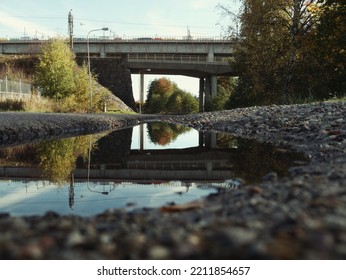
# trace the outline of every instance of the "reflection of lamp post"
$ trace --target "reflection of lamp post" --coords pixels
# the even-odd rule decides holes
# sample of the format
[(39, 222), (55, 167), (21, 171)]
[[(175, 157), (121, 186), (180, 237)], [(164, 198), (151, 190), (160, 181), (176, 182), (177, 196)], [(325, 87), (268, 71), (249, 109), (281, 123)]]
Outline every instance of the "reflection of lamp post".
[(104, 195), (108, 195), (111, 191), (111, 189), (108, 193), (108, 191), (97, 191), (90, 189), (89, 184), (87, 187), (90, 192), (100, 193), (100, 194)]
[(90, 113), (92, 113), (92, 82), (91, 75), (90, 58), (89, 40), (89, 36), (91, 32), (100, 31), (107, 31), (108, 29), (109, 28), (105, 27), (100, 29), (95, 29), (88, 32), (87, 37), (87, 51), (88, 63), (89, 81), (90, 100)]
[(115, 189), (115, 186), (113, 186), (113, 188), (108, 191), (102, 190), (104, 191), (100, 191), (92, 190), (89, 185), (90, 180), (91, 164), (91, 154), (92, 146), (91, 141), (92, 137), (90, 134), (89, 139), (88, 156), (88, 160), (87, 177), (87, 189), (91, 192), (99, 193), (103, 195), (108, 195), (111, 191)]
[(139, 109), (139, 113), (142, 114), (142, 105), (144, 102), (144, 74), (141, 73), (144, 72), (149, 72), (152, 70), (148, 68), (149, 69), (145, 69), (141, 70), (138, 72), (140, 77), (140, 94)]

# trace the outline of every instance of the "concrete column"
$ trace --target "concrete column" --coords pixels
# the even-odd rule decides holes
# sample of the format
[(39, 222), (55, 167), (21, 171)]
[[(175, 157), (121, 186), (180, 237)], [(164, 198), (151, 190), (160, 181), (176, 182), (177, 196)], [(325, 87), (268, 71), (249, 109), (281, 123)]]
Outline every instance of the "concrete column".
[(211, 76), (211, 92), (210, 92), (212, 97), (216, 96), (217, 92), (217, 76)]
[(105, 58), (106, 57), (105, 44), (101, 44), (100, 47), (100, 56), (101, 58)]
[(212, 176), (213, 168), (213, 163), (211, 162), (206, 162), (205, 165), (208, 177), (209, 178), (213, 177)]
[(205, 104), (210, 100), (211, 94), (211, 76), (209, 76), (206, 78), (205, 85)]
[(216, 133), (212, 132), (211, 131), (209, 138), (210, 136), (210, 147), (208, 148), (215, 149), (216, 149), (217, 141)]
[(208, 62), (214, 62), (214, 49), (212, 45), (211, 44), (208, 52), (207, 61)]
[(199, 147), (204, 147), (205, 139), (205, 132), (201, 131), (199, 133)]
[(204, 102), (205, 86), (205, 80), (204, 78), (200, 78), (199, 83), (199, 111), (202, 112), (204, 111)]
[(144, 73), (140, 73), (139, 76), (140, 74), (140, 98), (139, 103), (140, 101), (139, 108), (139, 113), (142, 114), (142, 109), (143, 109), (142, 107), (144, 103)]
[(215, 149), (217, 145), (217, 136), (215, 132), (204, 132), (204, 141), (205, 145), (204, 146), (209, 149)]
[(144, 124), (140, 124), (140, 132), (139, 130), (140, 138), (140, 151), (143, 151), (144, 149)]

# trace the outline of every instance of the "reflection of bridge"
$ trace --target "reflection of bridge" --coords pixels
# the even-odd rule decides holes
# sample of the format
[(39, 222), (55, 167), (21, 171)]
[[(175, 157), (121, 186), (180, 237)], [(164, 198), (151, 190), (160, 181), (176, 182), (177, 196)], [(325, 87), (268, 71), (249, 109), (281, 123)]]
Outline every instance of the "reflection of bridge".
[[(90, 171), (90, 178), (114, 179), (135, 180), (224, 180), (232, 177), (229, 164), (230, 156), (230, 150), (212, 150), (202, 147), (196, 147), (179, 150), (146, 150), (144, 151), (132, 150), (124, 164), (102, 164), (93, 167)], [(83, 178), (87, 175), (85, 169), (77, 169), (74, 176)]]
[[(180, 40), (174, 39), (148, 38), (143, 38), (128, 40), (118, 38), (113, 40), (89, 40), (90, 56), (109, 59), (122, 57), (126, 59), (128, 68), (133, 73), (137, 73), (141, 74), (141, 87), (143, 87), (143, 76), (146, 69), (150, 69), (150, 74), (176, 74), (200, 78), (200, 102), (207, 98), (217, 93), (217, 76), (228, 76), (235, 75), (235, 70), (231, 68), (228, 62), (233, 53), (233, 47), (235, 43), (229, 40), (221, 39), (205, 39), (201, 40), (189, 39), (184, 39)], [(41, 52), (41, 46), (45, 41), (34, 40), (28, 41), (22, 41), (4, 41), (0, 42), (0, 54), (29, 54)], [(84, 39), (74, 39), (73, 49), (77, 57), (87, 57), (87, 41)], [(141, 88), (141, 93), (143, 92), (143, 88)]]
[[(140, 180), (225, 180), (232, 177), (231, 169), (229, 165), (230, 155), (230, 151), (224, 150), (212, 150), (202, 147), (198, 147), (180, 150), (146, 150), (144, 153), (133, 149), (124, 164), (102, 164), (95, 166), (91, 166), (90, 175), (90, 179)], [(43, 174), (41, 169), (37, 167), (9, 167), (2, 166), (0, 169), (0, 177), (5, 178), (42, 178)], [(75, 178), (81, 178), (86, 179), (88, 174), (87, 168), (77, 168), (74, 172)]]

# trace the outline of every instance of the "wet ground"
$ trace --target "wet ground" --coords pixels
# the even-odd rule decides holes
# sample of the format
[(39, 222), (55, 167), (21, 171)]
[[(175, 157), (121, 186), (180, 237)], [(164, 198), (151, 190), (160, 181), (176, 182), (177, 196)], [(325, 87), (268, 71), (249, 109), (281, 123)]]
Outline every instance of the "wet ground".
[(280, 177), (287, 175), (290, 167), (309, 163), (303, 154), (291, 152), (287, 149), (279, 148), (267, 143), (260, 143), (254, 140), (248, 140), (222, 133), (199, 132), (193, 129), (167, 123), (149, 123), (151, 124), (104, 133), (50, 140), (4, 148), (0, 148), (0, 212), (7, 212), (14, 216), (27, 215), (42, 215), (49, 211), (64, 214), (87, 216), (98, 214), (110, 208), (122, 208), (128, 211), (140, 208), (148, 208), (161, 207), (166, 205), (187, 203), (214, 193), (238, 188), (240, 184), (259, 183), (266, 174), (273, 171)]
[[(98, 215), (86, 218), (62, 215), (50, 212), (44, 215), (13, 217), (3, 212), (0, 219), (0, 254), (2, 259), (344, 259), (346, 255), (346, 193), (345, 189), (346, 175), (346, 114), (344, 101), (303, 105), (256, 107), (187, 116), (163, 117), (167, 121), (184, 124), (198, 129), (221, 131), (262, 142), (269, 142), (280, 148), (290, 147), (291, 150), (301, 152), (310, 160), (308, 165), (298, 165), (290, 168), (288, 175), (281, 177), (275, 172), (270, 172), (258, 183), (246, 183), (237, 189), (209, 196), (205, 199), (186, 204), (169, 206), (152, 209), (142, 209), (130, 212), (119, 210), (111, 210)], [(6, 119), (14, 132), (20, 125), (11, 123), (11, 118), (0, 116)], [(108, 117), (100, 123), (114, 124), (117, 117), (110, 121)], [(3, 129), (0, 134), (3, 140), (7, 137)]]

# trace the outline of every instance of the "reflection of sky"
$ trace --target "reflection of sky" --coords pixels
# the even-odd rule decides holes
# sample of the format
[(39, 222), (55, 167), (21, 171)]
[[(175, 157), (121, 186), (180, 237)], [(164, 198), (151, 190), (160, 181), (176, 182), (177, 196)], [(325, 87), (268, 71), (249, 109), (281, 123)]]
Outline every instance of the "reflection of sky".
[[(195, 147), (199, 145), (199, 132), (196, 130), (192, 129), (189, 131), (185, 133), (178, 135), (178, 137), (172, 142), (168, 145), (164, 146), (162, 146), (152, 143), (149, 137), (147, 137), (148, 133), (147, 132), (147, 126), (148, 125), (144, 124), (144, 149), (158, 149), (156, 150), (163, 149), (180, 149), (192, 147)], [(133, 127), (132, 142), (131, 149), (139, 149), (140, 145), (139, 139), (140, 139), (139, 135), (140, 131), (140, 126)]]
[[(160, 184), (144, 184), (130, 183), (116, 184), (112, 182), (104, 183), (76, 183), (74, 189), (74, 204), (71, 210), (69, 203), (69, 184), (67, 183), (63, 186), (58, 186), (48, 181), (31, 181), (10, 180), (6, 181), (0, 181), (0, 212), (7, 212), (13, 215), (28, 215), (43, 214), (48, 211), (54, 211), (61, 214), (73, 214), (85, 216), (96, 214), (111, 208), (127, 208), (129, 209), (147, 207), (159, 207), (171, 202), (178, 203), (186, 203), (207, 195), (215, 190), (209, 190), (197, 188), (195, 184), (188, 188), (179, 182)], [(152, 143), (148, 137), (147, 128), (144, 124), (144, 149), (177, 149), (198, 146), (199, 142), (198, 138), (199, 134), (196, 130), (191, 130), (178, 136), (176, 140), (166, 146), (160, 146)], [(140, 145), (139, 138), (140, 127), (138, 126), (133, 129), (131, 149), (139, 149)], [(107, 196), (100, 192), (110, 192)], [(127, 205), (134, 205), (130, 207)]]
[[(7, 212), (13, 215), (28, 215), (43, 214), (48, 211), (54, 211), (61, 214), (74, 214), (84, 216), (93, 215), (112, 208), (121, 208), (133, 205), (128, 209), (147, 207), (159, 207), (171, 202), (180, 203), (186, 203), (207, 195), (215, 190), (198, 188), (195, 184), (188, 188), (179, 182), (169, 183), (155, 184), (115, 183), (111, 182), (93, 183), (76, 183), (74, 189), (74, 201), (73, 210), (69, 206), (69, 185), (61, 186), (56, 186), (45, 181), (2, 181), (0, 184), (0, 212)], [(109, 192), (108, 196), (100, 193), (104, 191)]]

